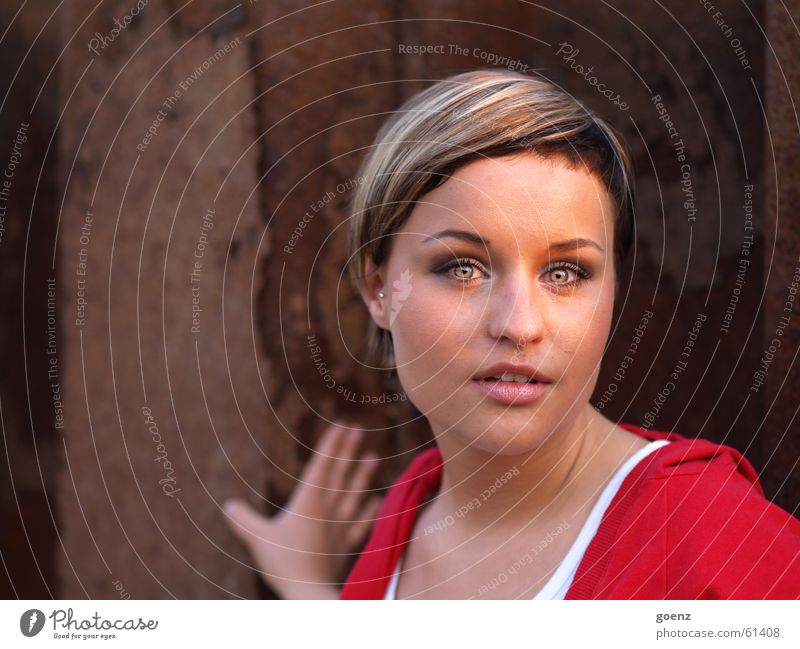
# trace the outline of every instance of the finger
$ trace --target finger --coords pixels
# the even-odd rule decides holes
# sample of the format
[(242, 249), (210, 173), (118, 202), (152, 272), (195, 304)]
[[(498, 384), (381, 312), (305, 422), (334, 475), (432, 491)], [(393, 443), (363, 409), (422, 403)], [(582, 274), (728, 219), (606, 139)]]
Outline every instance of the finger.
[(342, 423), (336, 423), (326, 428), (311, 456), (301, 473), (298, 483), (284, 509), (288, 511), (306, 512), (314, 512), (325, 506), (330, 494), (329, 489), (333, 471), (347, 436), (347, 429)]
[(347, 535), (348, 551), (352, 551), (356, 548), (362, 546), (366, 540), (366, 536), (375, 523), (384, 499), (383, 496), (376, 495), (368, 499), (360, 511), (358, 517), (358, 521), (353, 523), (350, 528)]
[(379, 459), (376, 453), (369, 451), (363, 455), (352, 472), (343, 491), (339, 494), (333, 514), (341, 521), (351, 521), (358, 511), (364, 498), (368, 493), (369, 484), (380, 463)]
[(329, 427), (323, 434), (316, 448), (302, 470), (297, 484), (283, 508), (284, 512), (292, 511), (297, 512), (310, 512), (318, 510), (327, 495), (324, 490), (329, 479), (330, 466), (333, 461), (332, 455), (339, 443), (339, 439), (345, 434), (340, 426), (335, 425)]
[(339, 450), (339, 454), (330, 467), (328, 477), (329, 497), (335, 499), (340, 495), (346, 484), (350, 471), (354, 469), (354, 461), (361, 442), (362, 432), (359, 428), (349, 428), (346, 436)]
[(325, 485), (328, 476), (347, 434), (347, 429), (342, 423), (334, 423), (325, 429), (303, 470), (300, 477), (301, 483), (317, 486)]
[(259, 513), (244, 501), (237, 499), (230, 499), (223, 503), (226, 523), (236, 537), (244, 544), (249, 547), (258, 542), (263, 540), (267, 537), (270, 522), (268, 518)]

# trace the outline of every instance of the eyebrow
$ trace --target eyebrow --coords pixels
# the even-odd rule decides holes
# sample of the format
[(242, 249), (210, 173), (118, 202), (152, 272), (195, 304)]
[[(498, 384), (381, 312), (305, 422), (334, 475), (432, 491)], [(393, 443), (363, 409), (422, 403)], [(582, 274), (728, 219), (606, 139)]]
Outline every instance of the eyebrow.
[[(426, 237), (422, 243), (449, 237), (459, 239), (471, 243), (488, 247), (491, 245), (489, 240), (485, 239), (476, 233), (463, 230), (446, 229)], [(585, 247), (593, 247), (603, 253), (603, 248), (591, 239), (581, 238), (575, 238), (554, 243), (549, 246), (549, 250), (557, 250), (561, 251)]]
[(479, 245), (489, 246), (490, 242), (484, 239), (478, 234), (462, 230), (446, 229), (431, 235), (425, 238), (422, 243), (440, 239), (445, 237), (449, 237), (459, 239)]

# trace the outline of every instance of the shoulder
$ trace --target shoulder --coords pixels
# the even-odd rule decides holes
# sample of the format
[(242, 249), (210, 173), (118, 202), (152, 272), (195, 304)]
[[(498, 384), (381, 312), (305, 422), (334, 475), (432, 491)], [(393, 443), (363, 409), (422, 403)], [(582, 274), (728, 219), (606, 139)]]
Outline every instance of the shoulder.
[(652, 453), (651, 462), (640, 472), (631, 513), (647, 511), (653, 503), (652, 514), (663, 518), (661, 540), (664, 545), (667, 578), (677, 593), (700, 593), (694, 596), (721, 598), (800, 598), (800, 520), (766, 499), (753, 465), (736, 449), (704, 439), (690, 439), (680, 437)]
[(689, 438), (674, 432), (645, 429), (629, 424), (621, 424), (622, 428), (639, 436), (648, 441), (665, 441), (669, 443), (653, 452), (646, 466), (643, 477), (650, 480), (670, 479), (672, 484), (681, 482), (677, 479), (684, 475), (690, 482), (692, 478), (706, 486), (722, 476), (728, 476), (738, 485), (744, 488), (753, 488), (763, 496), (763, 491), (758, 480), (758, 475), (752, 465), (737, 449), (702, 438)]
[(781, 519), (789, 525), (800, 524), (798, 520), (766, 499), (756, 471), (752, 465), (736, 448), (701, 438), (687, 438), (676, 434), (651, 431), (652, 439), (661, 439), (670, 442), (647, 455), (637, 467), (639, 474), (635, 479), (638, 494), (662, 494), (668, 511), (677, 524), (686, 519), (703, 520), (733, 516), (754, 516), (764, 519)]

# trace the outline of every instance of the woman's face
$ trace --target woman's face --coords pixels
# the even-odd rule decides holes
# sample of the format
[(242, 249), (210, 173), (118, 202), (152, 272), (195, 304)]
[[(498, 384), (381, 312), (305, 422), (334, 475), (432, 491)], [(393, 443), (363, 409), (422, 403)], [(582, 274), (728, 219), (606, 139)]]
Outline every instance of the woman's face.
[[(457, 435), (461, 442), (492, 452), (510, 455), (534, 450), (549, 433), (570, 428), (589, 405), (611, 324), (614, 295), (614, 206), (602, 182), (582, 169), (572, 169), (560, 158), (543, 159), (533, 154), (523, 153), (500, 158), (480, 159), (461, 168), (443, 184), (421, 198), (401, 230), (393, 237), (390, 255), (380, 274), (385, 298), (367, 302), (377, 323), (391, 332), (398, 375), (409, 398), (428, 419), (435, 435)], [(526, 366), (536, 372), (537, 384), (477, 379), (501, 373), (491, 366), (504, 362)]]

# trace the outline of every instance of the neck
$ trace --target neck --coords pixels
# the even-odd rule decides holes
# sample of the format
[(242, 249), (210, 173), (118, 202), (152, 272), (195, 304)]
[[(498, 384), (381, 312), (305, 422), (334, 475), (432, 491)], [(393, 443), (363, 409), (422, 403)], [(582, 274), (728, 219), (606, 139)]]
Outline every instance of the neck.
[(441, 487), (433, 501), (436, 515), (444, 521), (453, 521), (465, 533), (470, 534), (491, 526), (497, 530), (511, 530), (525, 525), (535, 518), (545, 521), (559, 515), (558, 503), (564, 503), (568, 498), (593, 452), (600, 416), (588, 404), (567, 429), (555, 431), (547, 436), (538, 447), (526, 453), (514, 455), (503, 455), (468, 445), (455, 434), (437, 434), (437, 440), (444, 463)]

